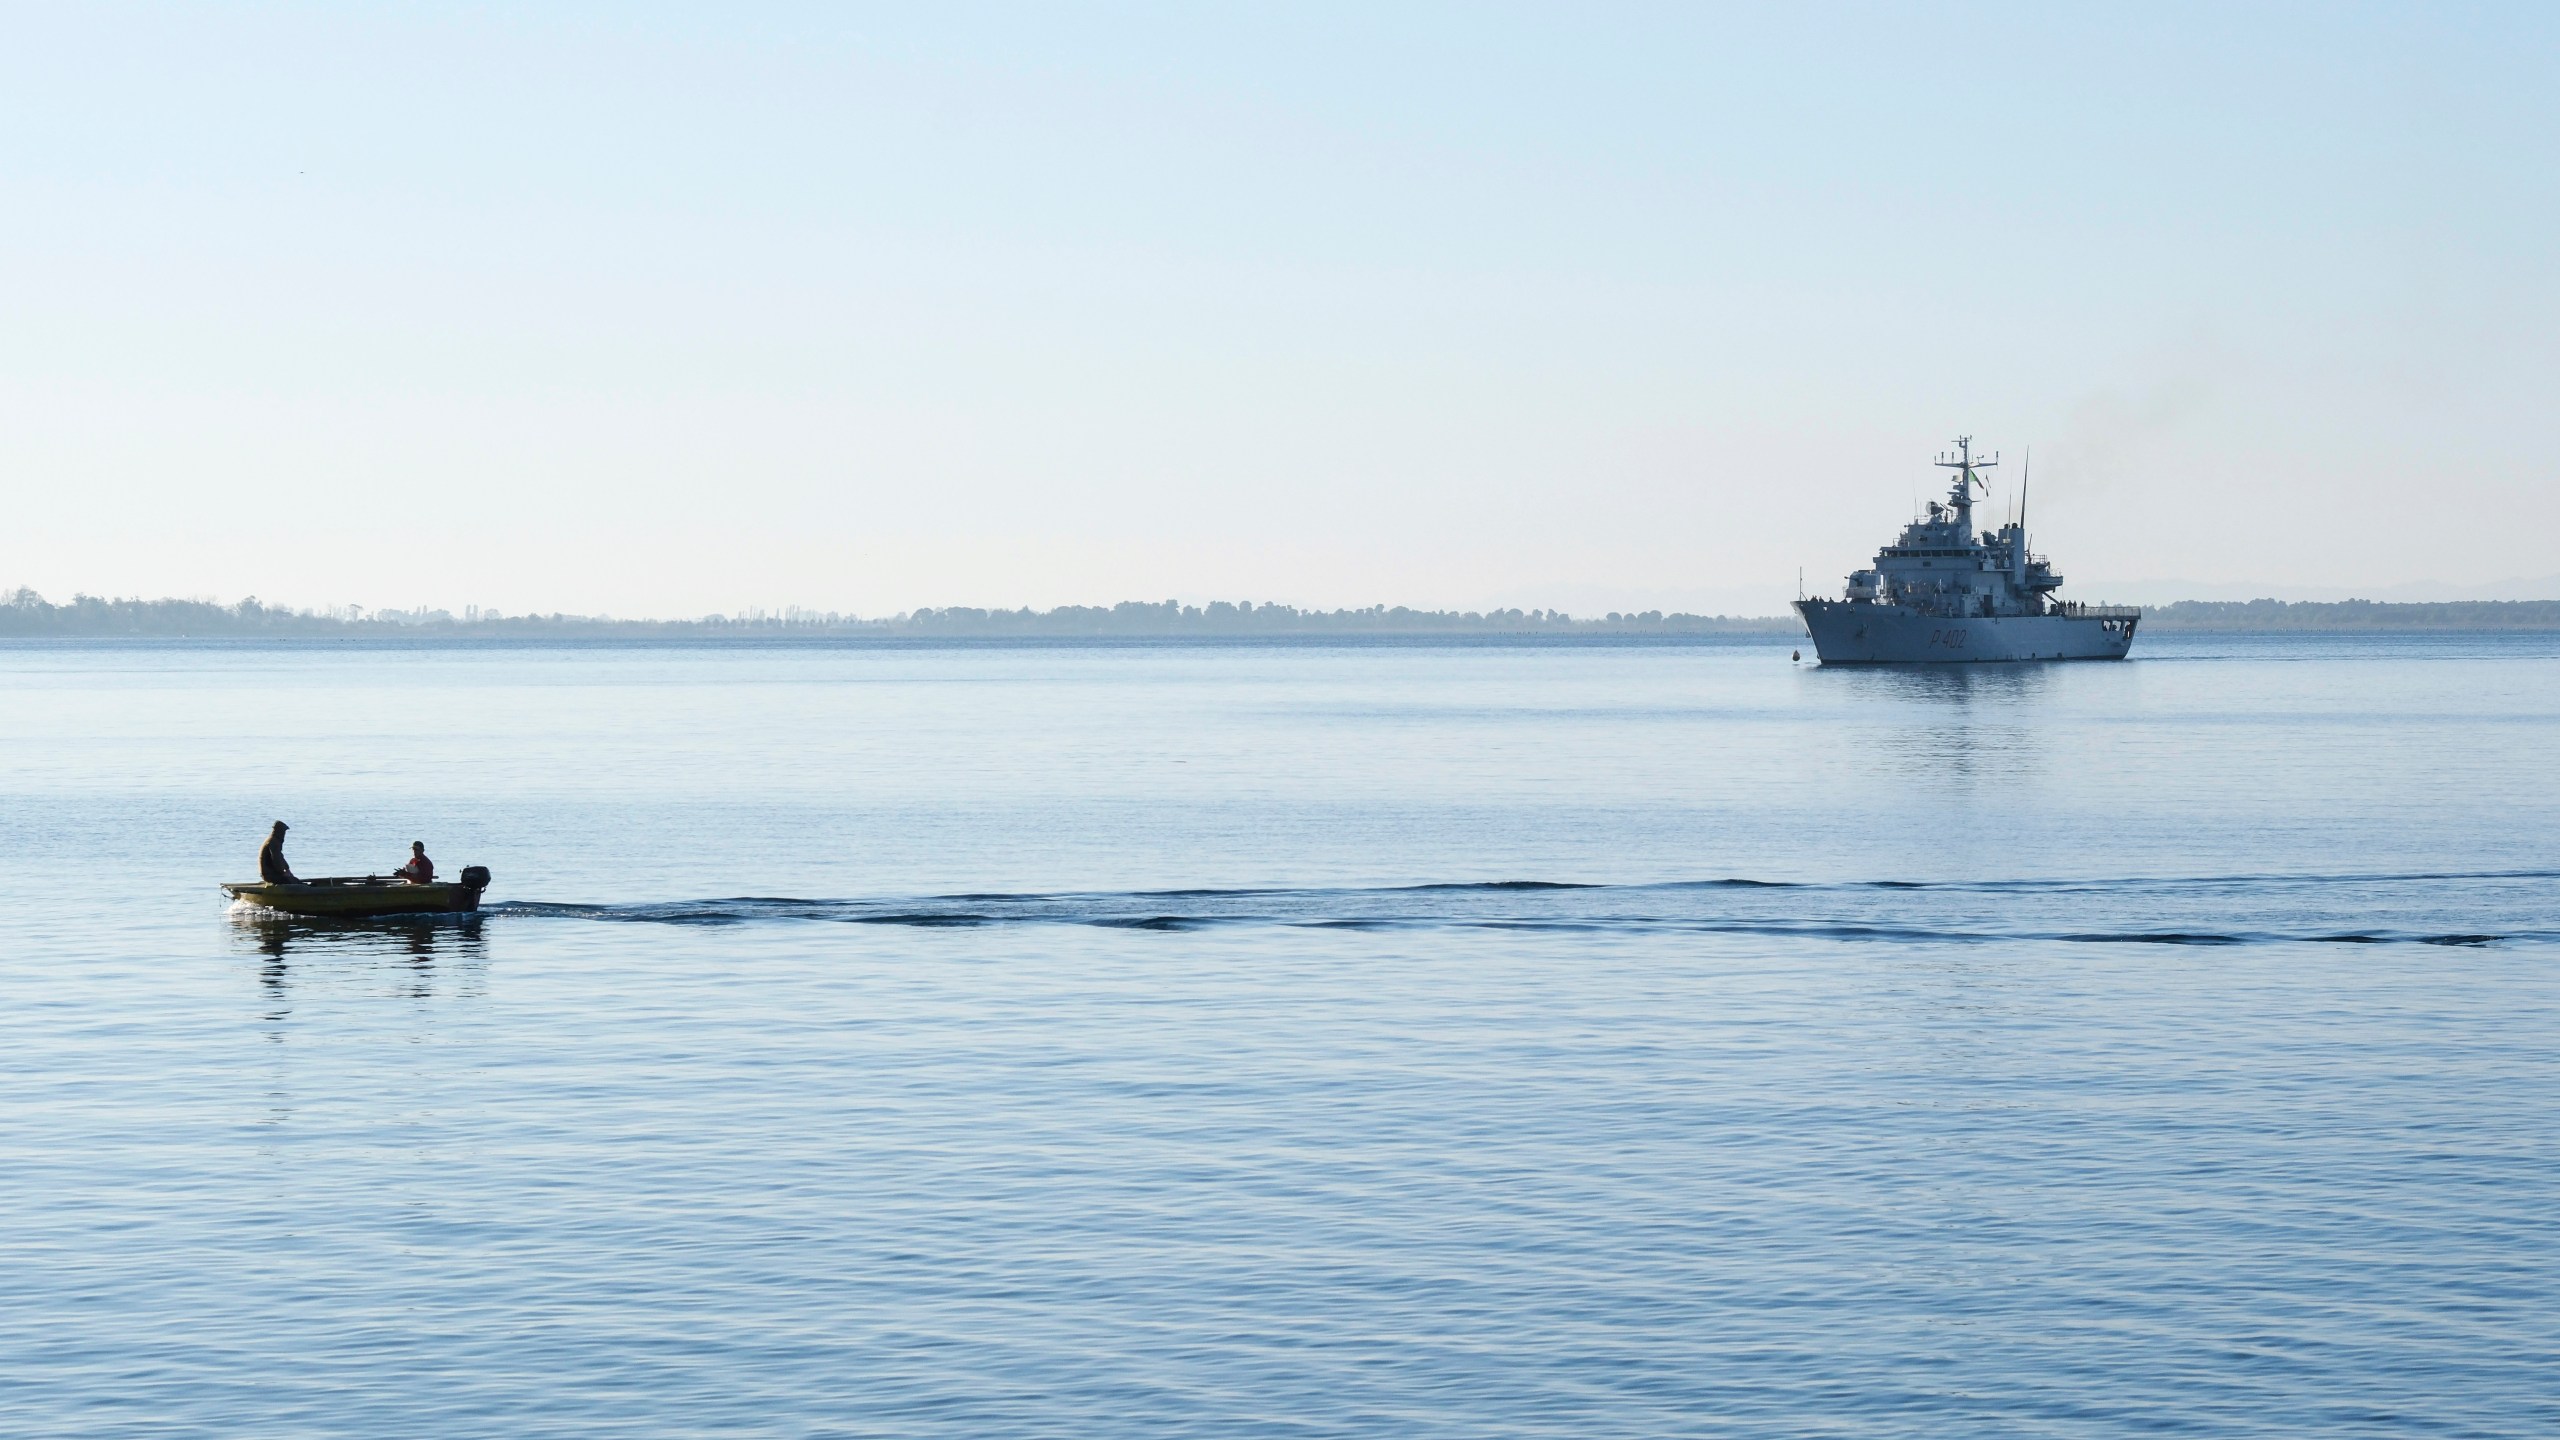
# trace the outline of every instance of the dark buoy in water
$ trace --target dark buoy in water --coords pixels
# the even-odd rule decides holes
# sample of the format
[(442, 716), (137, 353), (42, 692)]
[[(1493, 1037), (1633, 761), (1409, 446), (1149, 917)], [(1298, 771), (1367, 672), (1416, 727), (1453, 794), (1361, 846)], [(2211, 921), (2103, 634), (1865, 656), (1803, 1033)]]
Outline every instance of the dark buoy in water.
[(1801, 659), (1801, 654), (1800, 650), (1791, 651), (1791, 662), (1800, 663)]

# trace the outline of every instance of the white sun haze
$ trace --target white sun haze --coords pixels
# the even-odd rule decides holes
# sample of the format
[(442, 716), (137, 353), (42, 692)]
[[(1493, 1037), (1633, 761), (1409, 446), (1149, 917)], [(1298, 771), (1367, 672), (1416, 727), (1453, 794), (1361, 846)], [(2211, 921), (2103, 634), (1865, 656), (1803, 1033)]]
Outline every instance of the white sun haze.
[(1958, 430), (2003, 451), (2001, 508), (2032, 443), (2036, 532), (2088, 599), (2114, 581), (2358, 588), (2552, 574), (2560, 379), (2557, 10), (2285, 7), (1285, 7), (333, 7), (300, 11), (106, 6), (22, 11), (0, 56), (0, 478), (11, 500), (0, 582), (90, 593), (674, 616), (784, 604), (853, 612), (1162, 598), (1776, 611), (1803, 569), (1824, 589), (1873, 552)]

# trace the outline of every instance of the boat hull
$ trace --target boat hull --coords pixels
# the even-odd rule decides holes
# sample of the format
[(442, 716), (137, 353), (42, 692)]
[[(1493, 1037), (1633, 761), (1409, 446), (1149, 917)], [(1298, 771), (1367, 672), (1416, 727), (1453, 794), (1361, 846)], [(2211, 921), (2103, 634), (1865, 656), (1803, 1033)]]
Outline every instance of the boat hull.
[(433, 913), (473, 912), (478, 909), (482, 887), (452, 882), (416, 884), (367, 878), (363, 879), (326, 879), (287, 884), (259, 882), (225, 884), (220, 888), (237, 902), (291, 915), (319, 917), (362, 917)]
[(2138, 620), (2132, 616), (2030, 615), (1951, 618), (1900, 605), (1808, 598), (1794, 602), (1823, 664), (1930, 664), (2122, 659), (2128, 654)]

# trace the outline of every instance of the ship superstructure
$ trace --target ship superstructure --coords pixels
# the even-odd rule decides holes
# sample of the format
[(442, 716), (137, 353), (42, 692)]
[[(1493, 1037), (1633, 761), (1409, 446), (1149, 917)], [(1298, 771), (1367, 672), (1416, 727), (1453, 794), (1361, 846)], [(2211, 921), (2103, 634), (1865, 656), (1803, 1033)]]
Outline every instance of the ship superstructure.
[(1969, 436), (1959, 436), (1954, 450), (1933, 463), (1956, 472), (1946, 501), (1934, 501), (1876, 556), (1874, 567), (1851, 573), (1842, 599), (1799, 599), (1796, 604), (1823, 663), (1926, 663), (2124, 658), (2141, 615), (2139, 607), (2083, 605), (2054, 598), (2065, 579), (2028, 547), (2023, 485), (2018, 518), (1994, 530), (1973, 530), (1974, 493), (1990, 489), (1983, 472), (1998, 466), (1998, 456), (1974, 457)]

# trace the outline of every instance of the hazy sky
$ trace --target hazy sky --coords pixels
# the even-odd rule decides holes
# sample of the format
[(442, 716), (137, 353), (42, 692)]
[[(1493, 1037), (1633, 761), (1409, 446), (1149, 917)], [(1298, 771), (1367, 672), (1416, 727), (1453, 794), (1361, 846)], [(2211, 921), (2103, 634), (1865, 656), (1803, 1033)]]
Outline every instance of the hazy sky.
[(331, 5), (11, 6), (0, 66), (0, 581), (46, 591), (676, 615), (788, 604), (847, 610), (1160, 598), (1776, 610), (1804, 570), (1828, 590), (1939, 484), (1927, 461), (1958, 430), (2035, 465), (2031, 520), (2082, 599), (2156, 598), (2161, 583), (2353, 590), (2560, 574), (2560, 5), (1446, 6)]

